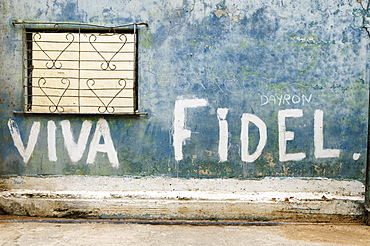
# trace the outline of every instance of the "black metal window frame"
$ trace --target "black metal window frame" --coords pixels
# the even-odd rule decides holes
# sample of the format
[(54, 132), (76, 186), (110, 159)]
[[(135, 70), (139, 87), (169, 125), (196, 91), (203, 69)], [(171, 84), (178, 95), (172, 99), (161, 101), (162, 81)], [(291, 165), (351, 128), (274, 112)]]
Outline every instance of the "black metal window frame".
[[(147, 23), (135, 23), (119, 26), (112, 27), (81, 23), (61, 23), (39, 22), (21, 22), (13, 21), (13, 25), (22, 25), (23, 29), (23, 76), (24, 80), (23, 84), (24, 88), (23, 104), (24, 106), (22, 112), (16, 112), (14, 113), (33, 114), (67, 114), (90, 115), (94, 114), (115, 115), (146, 115), (146, 113), (142, 113), (138, 111), (138, 86), (139, 88), (138, 79), (138, 31), (137, 27), (143, 25), (148, 26)], [(105, 104), (102, 108), (104, 108), (95, 113), (91, 112), (65, 112), (56, 110), (48, 112), (36, 112), (31, 110), (33, 97), (32, 94), (32, 79), (33, 59), (32, 55), (33, 35), (36, 33), (64, 33), (67, 35), (70, 33), (79, 35), (88, 33), (111, 34), (134, 34), (134, 68), (133, 72), (134, 76), (133, 81), (133, 112), (115, 112), (113, 108), (110, 112)], [(107, 66), (110, 66), (109, 61), (105, 61)], [(55, 67), (55, 61), (51, 60), (54, 64)], [(59, 106), (55, 105), (55, 109)]]

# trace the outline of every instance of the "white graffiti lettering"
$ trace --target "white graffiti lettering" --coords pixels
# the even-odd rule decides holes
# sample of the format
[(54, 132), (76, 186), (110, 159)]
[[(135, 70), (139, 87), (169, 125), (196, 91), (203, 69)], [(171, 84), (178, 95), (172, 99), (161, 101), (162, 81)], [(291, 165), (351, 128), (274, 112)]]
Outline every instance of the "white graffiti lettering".
[(72, 162), (76, 162), (80, 161), (85, 151), (89, 135), (91, 130), (92, 124), (90, 121), (84, 121), (81, 128), (77, 143), (74, 140), (74, 139), (71, 127), (70, 121), (66, 120), (62, 120), (60, 124), (62, 128), (62, 132), (64, 140), (64, 143), (70, 158)]
[[(110, 132), (109, 126), (107, 121), (103, 119), (100, 119), (97, 123), (95, 132), (92, 140), (90, 144), (90, 147), (87, 159), (87, 164), (93, 164), (95, 161), (96, 153), (99, 152), (107, 153), (108, 157), (109, 160), (113, 167), (117, 168), (119, 165), (117, 154), (117, 153), (114, 147)], [(101, 137), (102, 139), (103, 137), (104, 143), (100, 144)]]
[(19, 153), (22, 157), (25, 164), (27, 164), (34, 150), (38, 137), (40, 130), (40, 122), (33, 122), (26, 147), (25, 148), (20, 134), (20, 132), (18, 126), (14, 120), (10, 119), (9, 119), (8, 123), (8, 127), (10, 131), (14, 144), (17, 149)]
[[(250, 114), (244, 113), (241, 120), (242, 121), (241, 132), (241, 157), (242, 161), (247, 162), (254, 162), (261, 154), (266, 144), (267, 140), (267, 128), (265, 123), (258, 117), (252, 114)], [(260, 137), (259, 142), (255, 151), (253, 154), (249, 154), (249, 122), (253, 123), (258, 128)]]
[(56, 146), (56, 126), (54, 121), (48, 121), (47, 129), (48, 131), (48, 154), (49, 160), (53, 162), (57, 161)]
[(228, 113), (228, 109), (226, 108), (218, 108), (217, 111), (217, 115), (219, 123), (219, 145), (218, 150), (220, 161), (220, 162), (224, 162), (227, 161), (228, 155), (228, 122), (226, 121), (226, 117)]
[(175, 158), (176, 161), (179, 161), (183, 159), (182, 147), (185, 142), (185, 140), (190, 138), (191, 134), (191, 130), (185, 129), (186, 118), (185, 113), (185, 109), (189, 108), (193, 108), (200, 107), (208, 105), (208, 104), (207, 100), (203, 99), (180, 99), (175, 102), (174, 116), (174, 123), (173, 142)]
[[(65, 148), (71, 161), (74, 163), (81, 161), (88, 148), (86, 164), (94, 164), (98, 152), (105, 154), (113, 168), (119, 168), (119, 162), (118, 157), (111, 134), (108, 122), (104, 119), (99, 119), (96, 124), (95, 131), (92, 136), (91, 142), (88, 143), (93, 123), (87, 120), (83, 122), (79, 132), (75, 129), (73, 131), (69, 120), (64, 120), (59, 123), (61, 127), (61, 133), (63, 137)], [(240, 147), (241, 161), (249, 163), (256, 161), (261, 155), (267, 143), (268, 138), (267, 133), (267, 127), (263, 120), (254, 114), (243, 113), (241, 118)], [(191, 137), (191, 131), (186, 128), (187, 112), (189, 108), (203, 107), (208, 105), (207, 99), (187, 99), (179, 98), (175, 103), (174, 111), (173, 134), (173, 144), (175, 160), (178, 161), (183, 160), (183, 146), (187, 140)], [(287, 148), (288, 141), (295, 141), (295, 132), (287, 130), (286, 123), (295, 120), (291, 118), (298, 118), (303, 117), (303, 113), (302, 109), (287, 109), (278, 111), (277, 121), (278, 129), (278, 140), (279, 162), (294, 161), (300, 161), (306, 158), (306, 153), (302, 152), (294, 153), (288, 153)], [(9, 119), (8, 123), (8, 127), (15, 146), (22, 158), (25, 164), (29, 162), (38, 140), (41, 127), (39, 122), (35, 121), (32, 125), (29, 134), (27, 142), (24, 142), (25, 137), (22, 138), (17, 124), (13, 119)], [(339, 158), (341, 151), (340, 149), (324, 149), (324, 111), (317, 109), (314, 113), (314, 137), (314, 156), (316, 159), (323, 158)], [(229, 108), (217, 108), (217, 116), (219, 131), (218, 152), (219, 162), (226, 162), (228, 159), (229, 143), (230, 140), (227, 117), (229, 112)], [(55, 121), (49, 120), (47, 123), (47, 151), (49, 161), (54, 162), (58, 161), (57, 150), (57, 127)], [(285, 104), (292, 103), (297, 103), (303, 100), (310, 101), (312, 97), (299, 97), (295, 95), (291, 96), (286, 94), (281, 96), (271, 97), (267, 100)], [(256, 150), (249, 152), (250, 136), (249, 127), (250, 123), (254, 124), (258, 128), (259, 139)], [(357, 161), (362, 154), (354, 153), (352, 158)]]
[[(97, 122), (95, 132), (91, 141), (86, 163), (89, 164), (94, 164), (97, 152), (107, 153), (109, 161), (113, 167), (117, 168), (119, 165), (117, 155), (110, 132), (109, 125), (105, 119), (101, 119)], [(75, 142), (70, 122), (69, 120), (64, 120), (60, 122), (65, 147), (72, 162), (77, 162), (81, 160), (85, 152), (92, 127), (92, 123), (89, 121), (83, 121), (77, 142)], [(17, 123), (10, 118), (7, 124), (15, 146), (22, 157), (25, 164), (27, 164), (35, 148), (40, 131), (40, 122), (33, 122), (29, 135), (26, 147), (23, 142), (21, 136)], [(55, 162), (59, 159), (57, 157), (56, 134), (57, 127), (54, 121), (47, 121), (47, 136), (48, 155), (49, 161)], [(101, 139), (103, 140), (103, 144), (100, 143)]]
[[(241, 143), (241, 158), (243, 162), (253, 162), (260, 157), (267, 142), (267, 128), (265, 123), (258, 117), (252, 114), (244, 113), (241, 119), (241, 133), (240, 137)], [(178, 161), (183, 159), (182, 147), (186, 139), (190, 138), (191, 132), (185, 128), (185, 108), (193, 108), (203, 106), (207, 106), (207, 101), (204, 99), (188, 99), (190, 100), (179, 99), (175, 104), (175, 110), (173, 139), (173, 143), (175, 155), (175, 160)], [(306, 153), (302, 152), (296, 153), (287, 153), (287, 142), (294, 140), (295, 136), (294, 131), (286, 131), (286, 120), (289, 118), (296, 118), (303, 117), (303, 113), (302, 109), (287, 109), (278, 111), (278, 139), (279, 161), (283, 162), (290, 161), (300, 161), (306, 158)], [(315, 110), (314, 121), (314, 154), (315, 158), (338, 158), (341, 150), (337, 149), (324, 149), (323, 118), (323, 110)], [(219, 144), (218, 149), (219, 157), (219, 161), (223, 162), (227, 161), (228, 155), (228, 144), (229, 138), (227, 116), (229, 109), (225, 108), (217, 108), (217, 116), (219, 124)], [(310, 102), (312, 98), (312, 94), (308, 98), (302, 95), (302, 97), (286, 95), (270, 97), (268, 101), (275, 101), (280, 104), (282, 103), (287, 104), (291, 102), (296, 103), (303, 101)], [(253, 154), (249, 154), (249, 123), (253, 123), (258, 128), (259, 134), (259, 142)], [(359, 158), (360, 154), (358, 154), (353, 157), (355, 160)]]
[(314, 142), (315, 150), (314, 152), (315, 158), (333, 158), (339, 157), (340, 153), (340, 149), (324, 149), (323, 145), (324, 145), (323, 123), (323, 116), (324, 114), (322, 110), (315, 110), (314, 119)]
[(290, 161), (299, 161), (305, 158), (307, 154), (303, 153), (293, 153), (287, 154), (286, 146), (286, 142), (294, 140), (294, 132), (290, 131), (286, 131), (286, 128), (285, 119), (289, 117), (302, 117), (303, 113), (301, 109), (289, 109), (285, 110), (280, 110), (278, 113), (278, 125), (279, 147), (279, 159), (281, 162)]

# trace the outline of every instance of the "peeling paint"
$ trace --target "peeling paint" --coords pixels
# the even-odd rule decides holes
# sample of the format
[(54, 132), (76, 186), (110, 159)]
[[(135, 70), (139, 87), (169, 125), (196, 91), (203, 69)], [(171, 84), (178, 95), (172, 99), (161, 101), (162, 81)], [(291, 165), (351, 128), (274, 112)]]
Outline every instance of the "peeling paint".
[(227, 17), (229, 12), (228, 10), (224, 10), (221, 8), (218, 9), (218, 10), (213, 13), (215, 14), (217, 18), (221, 18), (223, 16)]

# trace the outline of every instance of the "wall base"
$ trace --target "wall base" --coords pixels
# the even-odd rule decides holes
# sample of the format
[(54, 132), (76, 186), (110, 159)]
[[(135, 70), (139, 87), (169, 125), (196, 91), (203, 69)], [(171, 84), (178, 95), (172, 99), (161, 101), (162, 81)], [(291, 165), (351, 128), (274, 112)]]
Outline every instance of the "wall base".
[(252, 220), (312, 220), (350, 219), (354, 217), (362, 216), (364, 201), (364, 185), (357, 181), (342, 181), (326, 179), (280, 178), (267, 178), (260, 180), (210, 179), (139, 178), (80, 176), (63, 176), (59, 177), (10, 177), (1, 179), (0, 206), (0, 211), (7, 214), (49, 217), (109, 218), (130, 219), (173, 219)]

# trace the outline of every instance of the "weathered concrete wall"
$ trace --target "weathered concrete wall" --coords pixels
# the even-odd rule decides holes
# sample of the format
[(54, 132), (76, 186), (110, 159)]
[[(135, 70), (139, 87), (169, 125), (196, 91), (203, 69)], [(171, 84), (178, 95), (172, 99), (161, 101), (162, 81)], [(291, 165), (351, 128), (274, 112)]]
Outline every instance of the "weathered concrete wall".
[[(270, 1), (243, 0), (169, 1), (93, 1), (89, 0), (35, 1), (16, 0), (12, 1), (1, 1), (1, 46), (0, 55), (2, 59), (0, 71), (1, 94), (0, 109), (0, 173), (6, 175), (33, 175), (37, 174), (66, 175), (102, 175), (155, 176), (194, 178), (232, 178), (251, 179), (267, 177), (317, 177), (364, 181), (365, 174), (368, 101), (367, 54), (368, 36), (362, 28), (364, 12), (357, 1), (348, 0)], [(140, 27), (138, 44), (139, 60), (139, 111), (148, 112), (147, 116), (133, 117), (111, 116), (24, 115), (12, 113), (22, 109), (22, 29), (11, 24), (14, 19), (21, 21), (71, 21), (115, 26), (135, 22), (147, 22), (149, 27)], [(48, 131), (55, 122), (55, 146), (50, 144)], [(75, 140), (64, 140), (69, 122)], [(92, 123), (91, 131), (82, 132), (82, 125)], [(85, 135), (87, 143), (76, 144)], [(55, 150), (57, 158), (49, 156)]]
[[(349, 1), (237, 1), (194, 1), (153, 2), (149, 1), (112, 1), (103, 4), (90, 1), (43, 1), (32, 3), (28, 1), (2, 1), (2, 95), (1, 114), (2, 126), (1, 166), (3, 174), (91, 174), (114, 175), (164, 175), (188, 177), (252, 177), (275, 176), (315, 176), (363, 179), (366, 144), (367, 101), (366, 54), (367, 34), (358, 27), (360, 3)], [(42, 116), (35, 117), (12, 114), (21, 109), (22, 96), (21, 75), (21, 28), (10, 25), (13, 19), (28, 21), (75, 21), (99, 24), (118, 25), (135, 22), (148, 22), (149, 28), (140, 28), (139, 53), (139, 110), (148, 112), (148, 116), (135, 118), (119, 117), (106, 117), (114, 145), (111, 156), (117, 156), (119, 164), (117, 169), (104, 153), (99, 152), (94, 163), (86, 164), (93, 133), (100, 117)], [(64, 144), (60, 124), (65, 120), (70, 121), (76, 140), (79, 135), (82, 122), (89, 119), (93, 125), (87, 144), (82, 148), (83, 156), (73, 164)], [(263, 131), (265, 124), (267, 132), (266, 143), (258, 159), (247, 155), (254, 153), (259, 140), (259, 133), (252, 123), (248, 137), (241, 137), (241, 133), (246, 131), (249, 114), (253, 114), (259, 121), (251, 119)], [(50, 161), (48, 157), (47, 121), (55, 121), (57, 161)], [(40, 122), (39, 134), (30, 134), (33, 122)], [(18, 137), (17, 126), (22, 140), (17, 142), (20, 154), (12, 138)], [(229, 126), (219, 135), (220, 125), (224, 120)], [(192, 131), (191, 138), (186, 138), (185, 130)], [(179, 123), (185, 117), (186, 125)], [(36, 141), (33, 150), (32, 141)], [(286, 125), (286, 132), (281, 131)]]

